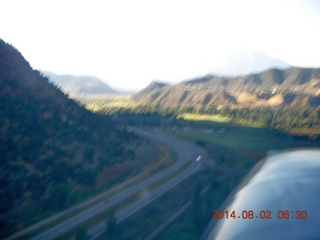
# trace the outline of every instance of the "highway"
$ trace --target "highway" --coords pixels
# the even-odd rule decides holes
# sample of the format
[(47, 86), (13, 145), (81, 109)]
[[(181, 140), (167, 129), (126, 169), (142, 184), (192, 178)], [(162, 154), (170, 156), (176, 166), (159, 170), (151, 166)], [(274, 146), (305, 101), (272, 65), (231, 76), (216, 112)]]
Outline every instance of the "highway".
[[(48, 240), (57, 238), (60, 235), (72, 229), (78, 225), (90, 219), (127, 198), (141, 191), (145, 191), (147, 193), (143, 197), (130, 204), (116, 213), (116, 218), (119, 223), (155, 199), (159, 196), (175, 186), (199, 169), (203, 162), (203, 158), (200, 162), (195, 161), (199, 155), (203, 155), (202, 151), (192, 143), (172, 136), (157, 132), (150, 132), (139, 130), (135, 130), (136, 134), (150, 139), (157, 142), (168, 145), (171, 148), (178, 154), (178, 160), (172, 166), (134, 185), (111, 197), (106, 201), (98, 204), (59, 224), (32, 238), (35, 240), (40, 240), (44, 239)], [(162, 179), (164, 179), (171, 174), (183, 167), (187, 162), (191, 162), (190, 166), (184, 171), (179, 173), (179, 175), (175, 176), (153, 191), (148, 190), (152, 184)], [(92, 240), (104, 232), (105, 222), (101, 222), (93, 228), (89, 230), (88, 234)]]

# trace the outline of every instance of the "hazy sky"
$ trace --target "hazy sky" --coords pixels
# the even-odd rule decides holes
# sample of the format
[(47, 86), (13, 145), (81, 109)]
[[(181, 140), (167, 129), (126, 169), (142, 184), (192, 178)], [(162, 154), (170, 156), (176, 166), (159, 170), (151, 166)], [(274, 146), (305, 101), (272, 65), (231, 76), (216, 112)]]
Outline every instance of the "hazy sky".
[(175, 82), (206, 74), (222, 62), (227, 55), (236, 50), (247, 49), (259, 51), (268, 55), (282, 60), (292, 65), (307, 66), (320, 66), (320, 1), (306, 1), (285, 0), (269, 1), (239, 1), (165, 0), (63, 0), (0, 0), (0, 37), (13, 45), (19, 50), (35, 69), (51, 71), (60, 74), (78, 74), (94, 75), (109, 83), (112, 87), (128, 89), (141, 89), (155, 79), (171, 82)]

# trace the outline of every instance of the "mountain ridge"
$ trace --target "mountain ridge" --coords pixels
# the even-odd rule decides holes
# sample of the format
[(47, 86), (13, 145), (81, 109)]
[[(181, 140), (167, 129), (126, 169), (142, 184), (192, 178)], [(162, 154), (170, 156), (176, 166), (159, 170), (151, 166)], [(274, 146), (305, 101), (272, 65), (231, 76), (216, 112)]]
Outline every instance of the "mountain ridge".
[[(251, 108), (260, 107), (318, 107), (320, 88), (320, 68), (306, 68), (292, 67), (284, 70), (272, 68), (258, 73), (251, 74), (234, 77), (210, 75), (181, 82), (171, 86), (167, 85), (160, 88), (147, 88), (132, 96), (132, 100), (140, 104), (149, 105), (158, 105), (167, 108), (174, 108), (178, 107), (187, 108), (191, 106), (196, 109), (222, 106), (227, 106), (235, 108), (247, 107)], [(152, 84), (156, 87), (156, 82)]]
[(46, 71), (42, 74), (48, 77), (49, 77), (50, 81), (62, 88), (63, 91), (68, 94), (76, 97), (82, 94), (114, 94), (118, 92), (113, 89), (107, 84), (100, 79), (94, 76), (84, 75), (74, 75), (66, 74), (60, 75), (50, 72)]

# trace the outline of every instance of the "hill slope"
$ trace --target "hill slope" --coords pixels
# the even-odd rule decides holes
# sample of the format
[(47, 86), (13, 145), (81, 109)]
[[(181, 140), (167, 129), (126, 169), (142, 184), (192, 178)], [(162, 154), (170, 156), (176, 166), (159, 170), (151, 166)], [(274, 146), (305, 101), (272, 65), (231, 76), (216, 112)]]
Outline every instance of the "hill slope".
[(168, 85), (158, 85), (153, 82), (150, 86), (133, 96), (132, 99), (140, 104), (147, 105), (156, 105), (167, 108), (173, 108), (186, 109), (190, 108), (197, 109), (201, 108), (206, 109), (214, 106), (217, 107), (227, 106), (235, 108), (249, 107), (247, 108), (264, 107), (318, 107), (320, 103), (320, 68), (315, 69), (311, 68), (301, 68), (294, 67), (284, 70), (270, 69), (257, 74), (251, 74), (243, 76), (233, 77), (229, 77), (208, 75), (204, 77), (183, 82), (172, 86)]
[(28, 221), (34, 221), (45, 214), (62, 209), (75, 202), (81, 195), (81, 190), (85, 188), (95, 189), (97, 176), (103, 169), (122, 163), (125, 158), (134, 155), (133, 149), (127, 153), (125, 144), (135, 137), (123, 130), (117, 129), (114, 123), (106, 116), (96, 115), (86, 110), (67, 97), (37, 71), (33, 70), (28, 63), (17, 50), (0, 39), (0, 182), (1, 186), (0, 191), (0, 238), (13, 231), (19, 222), (20, 227)]
[(51, 81), (61, 87), (64, 92), (69, 94), (72, 96), (78, 96), (84, 94), (113, 94), (117, 92), (114, 90), (109, 86), (101, 80), (93, 76), (81, 76), (63, 75), (59, 75), (49, 72), (44, 72), (44, 75), (49, 77), (50, 81)]

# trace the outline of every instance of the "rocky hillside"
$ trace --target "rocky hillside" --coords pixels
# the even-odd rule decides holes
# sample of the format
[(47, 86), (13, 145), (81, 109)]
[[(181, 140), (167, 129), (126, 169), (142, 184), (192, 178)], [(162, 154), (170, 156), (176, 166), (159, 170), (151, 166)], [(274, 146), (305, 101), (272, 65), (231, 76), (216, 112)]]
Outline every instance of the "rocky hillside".
[(18, 226), (22, 226), (26, 223), (35, 221), (48, 213), (64, 209), (81, 198), (81, 191), (86, 188), (93, 190), (98, 187), (96, 180), (102, 170), (120, 164), (126, 159), (134, 155), (134, 149), (127, 153), (127, 144), (135, 137), (124, 130), (117, 129), (115, 123), (106, 116), (96, 115), (86, 110), (70, 99), (37, 71), (32, 69), (29, 64), (16, 49), (0, 39), (0, 192), (0, 239), (12, 232)]
[(201, 108), (205, 109), (213, 106), (220, 108), (224, 106), (228, 106), (234, 108), (240, 108), (245, 107), (249, 108), (264, 107), (319, 107), (320, 103), (320, 68), (303, 68), (293, 67), (285, 70), (274, 69), (270, 69), (257, 74), (251, 74), (242, 76), (234, 77), (215, 76), (211, 75), (183, 82), (172, 86), (167, 84), (152, 82), (147, 88), (136, 94), (131, 98), (136, 102), (143, 105), (156, 105), (167, 108), (174, 108), (187, 109), (191, 107), (196, 109)]

